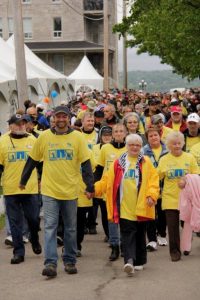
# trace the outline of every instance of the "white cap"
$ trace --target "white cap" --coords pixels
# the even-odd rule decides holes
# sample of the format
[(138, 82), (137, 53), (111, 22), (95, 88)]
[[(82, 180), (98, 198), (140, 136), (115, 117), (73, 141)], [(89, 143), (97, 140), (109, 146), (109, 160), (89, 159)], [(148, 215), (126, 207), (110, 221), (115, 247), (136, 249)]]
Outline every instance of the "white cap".
[(187, 122), (194, 122), (199, 123), (200, 122), (200, 118), (198, 114), (196, 113), (190, 113), (192, 114), (188, 115), (187, 120)]
[(41, 103), (40, 103), (36, 105), (36, 108), (39, 108), (43, 110), (45, 109), (45, 106)]

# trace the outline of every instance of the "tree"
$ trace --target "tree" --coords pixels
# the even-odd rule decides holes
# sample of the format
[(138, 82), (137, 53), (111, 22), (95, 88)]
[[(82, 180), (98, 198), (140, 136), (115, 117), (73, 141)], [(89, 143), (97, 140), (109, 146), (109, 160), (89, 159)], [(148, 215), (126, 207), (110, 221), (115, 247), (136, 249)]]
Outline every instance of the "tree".
[(122, 23), (114, 25), (113, 31), (121, 34), (127, 33), (130, 38), (127, 43), (127, 47), (138, 47), (137, 54), (148, 52), (151, 55), (156, 55), (161, 58), (161, 62), (171, 65), (176, 73), (188, 78), (190, 80), (200, 76), (200, 0), (136, 0), (131, 4), (130, 16), (123, 19)]

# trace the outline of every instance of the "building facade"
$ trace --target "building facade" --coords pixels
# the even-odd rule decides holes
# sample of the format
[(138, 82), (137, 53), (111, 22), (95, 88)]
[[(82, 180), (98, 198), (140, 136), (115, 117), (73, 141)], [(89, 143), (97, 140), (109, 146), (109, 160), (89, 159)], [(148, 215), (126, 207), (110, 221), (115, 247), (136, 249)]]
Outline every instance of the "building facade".
[[(79, 64), (83, 56), (87, 55), (92, 64), (99, 73), (103, 76), (104, 26), (103, 27), (104, 7), (104, 0), (21, 0), (22, 6), (22, 12), (25, 42), (29, 48), (48, 64), (63, 74), (70, 75)], [(108, 0), (109, 28), (109, 77), (117, 81), (117, 36), (112, 33), (112, 27), (117, 21), (117, 0)], [(6, 40), (13, 34), (14, 22), (13, 24), (12, 0), (0, 0), (0, 36)]]

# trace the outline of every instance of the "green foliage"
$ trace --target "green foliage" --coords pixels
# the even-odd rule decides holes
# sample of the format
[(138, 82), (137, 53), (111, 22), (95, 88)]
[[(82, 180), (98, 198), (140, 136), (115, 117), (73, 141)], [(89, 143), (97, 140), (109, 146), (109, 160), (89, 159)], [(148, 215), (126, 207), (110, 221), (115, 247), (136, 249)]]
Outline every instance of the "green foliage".
[[(139, 83), (143, 79), (146, 83), (147, 81), (147, 86), (146, 90), (149, 92), (153, 92), (157, 91), (166, 92), (170, 90), (170, 89), (181, 88), (187, 88), (198, 87), (200, 86), (200, 82), (198, 79), (193, 81), (188, 82), (188, 80), (183, 78), (179, 75), (176, 74), (169, 70), (162, 70), (160, 71), (132, 71), (128, 72), (128, 88), (131, 89), (136, 89), (136, 90), (140, 89)], [(119, 88), (123, 88), (123, 73), (119, 73)]]
[(200, 76), (200, 0), (137, 0), (131, 5), (130, 16), (123, 19), (123, 22), (114, 26), (113, 31), (118, 32), (122, 35), (126, 32), (130, 38), (127, 43), (127, 47), (137, 47), (138, 54), (147, 52), (151, 55), (156, 55), (161, 58), (161, 62), (171, 65), (174, 71), (175, 72), (189, 79), (193, 79)]

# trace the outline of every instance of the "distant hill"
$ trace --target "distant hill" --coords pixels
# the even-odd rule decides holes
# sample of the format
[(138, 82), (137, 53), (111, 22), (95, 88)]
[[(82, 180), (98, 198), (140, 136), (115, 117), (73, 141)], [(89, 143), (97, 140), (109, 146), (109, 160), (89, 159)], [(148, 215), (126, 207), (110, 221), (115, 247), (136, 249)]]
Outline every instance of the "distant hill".
[[(169, 89), (177, 88), (181, 88), (200, 87), (200, 80), (198, 79), (189, 82), (187, 79), (185, 79), (169, 70), (164, 70), (160, 71), (134, 71), (128, 72), (128, 88), (131, 89), (140, 89), (139, 84), (143, 79), (147, 84), (147, 88), (146, 89), (148, 92), (159, 91), (165, 92), (171, 90)], [(119, 76), (120, 88), (124, 87), (123, 86), (123, 73), (121, 72), (120, 71)]]

